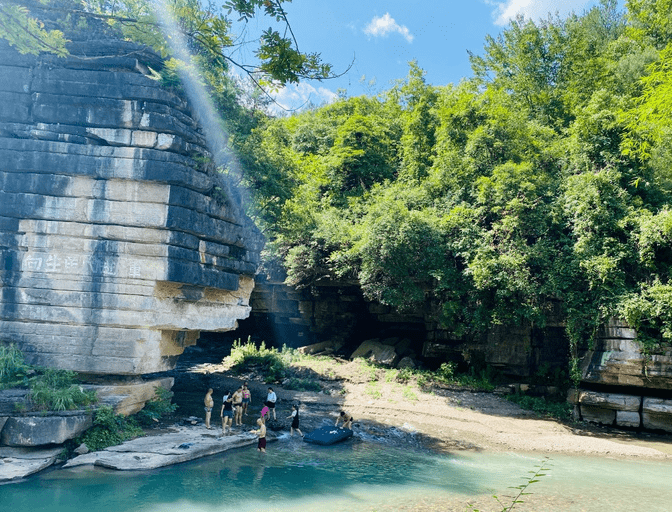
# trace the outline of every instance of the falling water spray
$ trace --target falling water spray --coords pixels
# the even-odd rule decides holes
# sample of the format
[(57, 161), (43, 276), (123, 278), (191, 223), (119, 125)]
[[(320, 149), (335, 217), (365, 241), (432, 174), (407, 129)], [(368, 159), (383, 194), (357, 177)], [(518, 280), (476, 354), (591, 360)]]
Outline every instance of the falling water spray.
[[(177, 68), (184, 90), (190, 101), (196, 118), (203, 129), (207, 145), (212, 155), (215, 165), (219, 168), (227, 168), (228, 175), (221, 174), (217, 176), (218, 185), (223, 188), (227, 198), (232, 201), (236, 201), (241, 207), (243, 190), (237, 185), (242, 177), (242, 172), (235, 154), (228, 144), (229, 135), (225, 130), (223, 123), (211, 98), (199, 77), (199, 71), (189, 50), (186, 40), (165, 0), (152, 0), (152, 7), (173, 55), (181, 63)], [(238, 213), (242, 208), (233, 208)]]

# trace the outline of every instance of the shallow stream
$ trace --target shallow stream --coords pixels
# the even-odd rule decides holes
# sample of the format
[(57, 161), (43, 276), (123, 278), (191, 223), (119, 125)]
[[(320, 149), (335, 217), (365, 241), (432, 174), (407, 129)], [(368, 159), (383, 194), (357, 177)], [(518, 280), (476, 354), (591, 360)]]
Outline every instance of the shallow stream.
[[(460, 453), (442, 456), (353, 439), (337, 446), (319, 447), (284, 437), (280, 441), (269, 444), (267, 454), (260, 454), (252, 447), (227, 452), (221, 455), (158, 470), (143, 472), (118, 472), (95, 468), (78, 468), (48, 471), (21, 482), (0, 486), (0, 510), (18, 512), (52, 511), (57, 512), (193, 511), (200, 512), (279, 510), (284, 511), (382, 511), (411, 510), (426, 511), (467, 510), (470, 503), (481, 511), (502, 509), (491, 495), (496, 494), (504, 504), (510, 504), (514, 489), (508, 488), (523, 483), (542, 460), (542, 456), (514, 453)], [(521, 511), (669, 511), (672, 503), (672, 464), (663, 462), (620, 460), (571, 456), (552, 456), (550, 470), (527, 490), (533, 494), (522, 498), (524, 502), (513, 509)]]

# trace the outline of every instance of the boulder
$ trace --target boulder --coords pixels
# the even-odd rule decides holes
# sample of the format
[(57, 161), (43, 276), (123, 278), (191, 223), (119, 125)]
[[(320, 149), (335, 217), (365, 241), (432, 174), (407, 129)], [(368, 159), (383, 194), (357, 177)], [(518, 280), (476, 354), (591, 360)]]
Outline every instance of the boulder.
[(62, 443), (77, 436), (92, 426), (92, 411), (67, 411), (56, 413), (52, 412), (50, 416), (36, 415), (17, 416), (8, 418), (0, 435), (0, 444), (17, 447), (34, 447)]
[(393, 346), (386, 345), (376, 340), (366, 340), (351, 354), (351, 359), (362, 358), (369, 360), (375, 363), (389, 366), (393, 366), (397, 360), (398, 356)]
[(416, 356), (415, 351), (411, 347), (413, 346), (413, 342), (408, 338), (404, 338), (395, 345), (395, 350), (401, 357), (410, 356)]
[(72, 452), (78, 455), (83, 455), (89, 453), (90, 451), (88, 447), (85, 443), (82, 443)]
[(164, 377), (166, 378), (147, 380), (140, 380), (133, 382), (112, 382), (106, 385), (91, 387), (97, 391), (98, 396), (103, 403), (112, 403), (116, 414), (131, 415), (136, 413), (144, 407), (145, 403), (155, 397), (156, 388), (160, 387), (170, 391), (174, 383), (174, 377)]
[(622, 411), (618, 410), (616, 413), (616, 425), (622, 427), (639, 428), (641, 424), (641, 419), (640, 415), (638, 411)]
[(642, 424), (644, 428), (654, 430), (663, 430), (668, 432), (672, 432), (672, 400), (645, 397), (642, 406)]
[(413, 369), (417, 367), (417, 365), (413, 359), (414, 358), (408, 357), (403, 357), (397, 364), (397, 368), (402, 369)]
[(335, 353), (343, 347), (344, 343), (338, 340), (329, 340), (322, 342), (308, 345), (298, 348), (298, 350), (300, 353), (309, 355), (323, 353)]
[(612, 409), (608, 409), (587, 405), (581, 405), (580, 408), (581, 416), (584, 421), (606, 425), (613, 425), (616, 419), (616, 411)]
[(604, 393), (589, 391), (580, 391), (579, 396), (579, 404), (621, 411), (639, 411), (641, 404), (641, 398), (637, 396), (611, 393)]

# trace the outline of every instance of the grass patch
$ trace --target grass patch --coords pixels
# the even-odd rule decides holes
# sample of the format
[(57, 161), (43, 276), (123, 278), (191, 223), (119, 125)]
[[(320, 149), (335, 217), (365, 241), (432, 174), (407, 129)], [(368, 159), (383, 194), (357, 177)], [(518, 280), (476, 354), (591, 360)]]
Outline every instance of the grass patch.
[(382, 398), (382, 392), (379, 386), (378, 382), (372, 381), (367, 384), (365, 389), (365, 393), (375, 399), (379, 399)]
[(28, 404), (17, 405), (17, 412), (25, 412), (31, 405), (33, 409), (48, 411), (60, 411), (77, 409), (91, 405), (97, 402), (97, 397), (95, 391), (86, 391), (79, 384), (77, 373), (71, 371), (47, 368), (34, 367), (26, 363), (24, 355), (13, 343), (9, 345), (0, 345), (0, 389), (15, 388), (28, 388), (27, 400)]
[(76, 382), (76, 374), (70, 371), (62, 370), (46, 369), (41, 375), (32, 378), (30, 382), (30, 391), (27, 398), (37, 410), (52, 411), (74, 410), (97, 403), (97, 392), (83, 390)]
[(402, 396), (407, 400), (412, 401), (417, 401), (418, 397), (411, 386), (408, 385), (403, 388), (402, 392)]
[(357, 358), (356, 360), (359, 364), (364, 377), (368, 382), (375, 382), (379, 380), (378, 371), (379, 368), (377, 366), (362, 358)]
[(24, 354), (13, 344), (6, 345), (0, 344), (0, 389), (6, 389), (16, 387), (25, 387), (28, 377), (35, 372), (32, 367), (25, 363)]
[(290, 378), (287, 382), (283, 383), (283, 387), (290, 390), (307, 391), (319, 392), (322, 391), (322, 386), (317, 382), (313, 380), (309, 379)]
[(548, 400), (544, 397), (535, 397), (522, 394), (515, 394), (505, 397), (510, 401), (519, 405), (521, 408), (535, 412), (538, 416), (566, 421), (571, 418), (572, 410), (572, 405), (566, 401), (558, 401)]

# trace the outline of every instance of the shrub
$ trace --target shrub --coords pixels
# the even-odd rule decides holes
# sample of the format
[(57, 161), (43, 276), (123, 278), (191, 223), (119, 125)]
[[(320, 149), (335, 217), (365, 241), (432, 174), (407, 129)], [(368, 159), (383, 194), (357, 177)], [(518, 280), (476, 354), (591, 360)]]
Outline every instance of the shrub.
[(98, 451), (110, 446), (117, 445), (129, 439), (143, 435), (143, 431), (138, 425), (134, 418), (130, 418), (120, 415), (115, 414), (113, 408), (108, 406), (105, 406), (98, 409), (95, 414), (94, 425), (75, 441), (78, 443), (84, 443), (92, 451)]
[(229, 365), (231, 371), (237, 374), (252, 370), (258, 371), (266, 382), (277, 382), (282, 380), (286, 374), (286, 365), (279, 351), (274, 348), (267, 349), (263, 341), (259, 347), (248, 338), (248, 341), (244, 344), (239, 340), (234, 341), (230, 355), (225, 358), (224, 362)]
[(15, 387), (29, 387), (28, 399), (31, 404), (38, 409), (59, 411), (75, 409), (95, 403), (97, 399), (95, 391), (85, 391), (77, 383), (77, 374), (71, 371), (46, 368), (35, 368), (25, 363), (24, 354), (13, 344), (0, 346), (0, 389)]
[(436, 371), (434, 377), (436, 381), (447, 383), (453, 382), (455, 379), (455, 368), (456, 366), (454, 362), (444, 362)]
[(172, 413), (178, 408), (177, 404), (172, 403), (173, 392), (157, 385), (155, 388), (155, 396), (145, 404), (144, 408), (135, 415), (140, 424), (149, 425), (160, 420), (164, 415)]
[(28, 376), (32, 371), (31, 366), (25, 363), (24, 354), (13, 344), (8, 345), (0, 345), (0, 389), (16, 387), (24, 385)]
[(404, 368), (399, 370), (398, 374), (396, 376), (396, 380), (401, 383), (406, 383), (414, 376), (414, 372), (412, 369), (408, 368)]
[(62, 411), (76, 409), (93, 404), (97, 401), (96, 391), (86, 391), (76, 384), (76, 373), (69, 370), (43, 369), (41, 374), (31, 378), (29, 382), (30, 390), (28, 398), (35, 408), (42, 410)]

